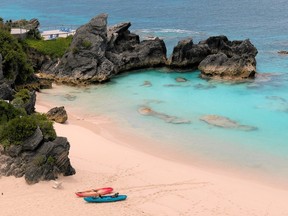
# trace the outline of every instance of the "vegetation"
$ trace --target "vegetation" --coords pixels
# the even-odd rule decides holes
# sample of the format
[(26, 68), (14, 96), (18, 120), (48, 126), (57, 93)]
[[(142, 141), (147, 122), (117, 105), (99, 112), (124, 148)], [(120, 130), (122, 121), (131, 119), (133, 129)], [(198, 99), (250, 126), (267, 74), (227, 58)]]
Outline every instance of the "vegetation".
[(2, 126), (11, 120), (17, 117), (26, 115), (26, 113), (24, 109), (19, 109), (15, 108), (12, 104), (6, 103), (8, 102), (2, 101), (0, 99), (0, 127)]
[(4, 77), (7, 79), (15, 81), (15, 84), (22, 84), (26, 82), (27, 80), (33, 73), (34, 72), (32, 67), (28, 60), (26, 53), (23, 50), (21, 45), (16, 38), (13, 37), (7, 30), (0, 28), (0, 53), (2, 54), (3, 62), (3, 67)]
[(23, 109), (18, 109), (14, 107), (14, 106), (3, 101), (0, 101), (0, 143), (6, 146), (13, 144), (19, 145), (26, 139), (33, 135), (38, 126), (43, 134), (45, 141), (54, 140), (56, 137), (56, 133), (53, 127), (53, 122), (48, 119), (44, 114), (40, 114), (36, 113), (31, 115), (27, 115)]
[(1, 138), (7, 145), (11, 144), (18, 145), (31, 136), (32, 136), (37, 128), (37, 125), (34, 120), (31, 116), (21, 116), (13, 119), (7, 123), (4, 127), (2, 131)]
[(28, 46), (33, 48), (43, 54), (48, 55), (53, 58), (59, 58), (63, 56), (68, 49), (72, 41), (72, 36), (68, 36), (67, 38), (58, 38), (54, 40), (43, 40), (27, 39), (24, 41)]

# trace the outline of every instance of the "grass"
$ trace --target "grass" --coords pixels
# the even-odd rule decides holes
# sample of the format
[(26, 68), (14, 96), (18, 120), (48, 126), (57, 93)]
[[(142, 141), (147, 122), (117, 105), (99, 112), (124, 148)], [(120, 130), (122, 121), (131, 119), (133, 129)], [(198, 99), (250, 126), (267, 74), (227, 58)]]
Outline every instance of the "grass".
[(63, 56), (68, 49), (72, 41), (72, 37), (70, 36), (66, 38), (58, 38), (54, 40), (44, 40), (26, 39), (25, 41), (29, 47), (31, 47), (43, 54), (48, 55), (53, 58), (59, 58)]

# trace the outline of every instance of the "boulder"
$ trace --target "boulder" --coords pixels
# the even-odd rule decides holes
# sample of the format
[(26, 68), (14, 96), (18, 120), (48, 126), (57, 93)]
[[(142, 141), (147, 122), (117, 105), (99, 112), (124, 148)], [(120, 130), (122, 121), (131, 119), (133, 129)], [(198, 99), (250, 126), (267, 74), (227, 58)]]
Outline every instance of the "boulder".
[(28, 167), (25, 173), (25, 179), (28, 184), (33, 184), (38, 182), (41, 180), (55, 180), (61, 172), (64, 176), (73, 175), (75, 174), (75, 169), (71, 166), (70, 161), (68, 157), (70, 145), (66, 138), (62, 137), (58, 137), (52, 142), (46, 142), (38, 149), (36, 154), (35, 154), (30, 162)]
[(41, 70), (44, 71), (44, 76), (55, 79), (58, 82), (74, 84), (100, 82), (108, 80), (114, 75), (124, 71), (141, 68), (154, 67), (165, 64), (166, 60), (166, 48), (164, 42), (158, 38), (151, 40), (139, 42), (139, 36), (132, 33), (128, 30), (131, 25), (130, 23), (122, 23), (108, 28), (107, 25), (108, 14), (100, 14), (92, 19), (90, 22), (78, 28), (74, 36), (69, 51), (62, 58), (55, 62), (50, 62), (50, 64), (45, 64)]
[(244, 55), (240, 56), (236, 55), (229, 58), (226, 54), (222, 53), (218, 53), (220, 54), (215, 54), (207, 56), (199, 65), (198, 67), (201, 72), (201, 78), (216, 78), (228, 80), (241, 80), (245, 79), (254, 78), (256, 73), (256, 62), (255, 58)]
[(22, 146), (22, 150), (26, 150), (31, 151), (35, 150), (39, 145), (43, 139), (43, 135), (42, 132), (38, 126), (34, 134), (23, 142), (21, 146)]
[(277, 52), (279, 53), (277, 54), (284, 55), (288, 55), (288, 51), (282, 50)]
[(201, 77), (206, 78), (212, 78), (232, 80), (242, 80), (252, 78), (254, 78), (256, 73), (256, 56), (258, 52), (254, 45), (249, 40), (237, 41), (229, 41), (226, 36), (219, 36), (209, 37), (207, 40), (201, 41), (197, 44), (193, 44), (192, 39), (180, 41), (173, 51), (170, 61), (170, 67), (174, 67), (184, 69), (193, 69), (198, 68), (201, 72)]
[(55, 107), (49, 110), (46, 114), (48, 118), (49, 119), (58, 123), (65, 123), (67, 121), (68, 117), (67, 113), (64, 107), (65, 106), (60, 106), (62, 107)]

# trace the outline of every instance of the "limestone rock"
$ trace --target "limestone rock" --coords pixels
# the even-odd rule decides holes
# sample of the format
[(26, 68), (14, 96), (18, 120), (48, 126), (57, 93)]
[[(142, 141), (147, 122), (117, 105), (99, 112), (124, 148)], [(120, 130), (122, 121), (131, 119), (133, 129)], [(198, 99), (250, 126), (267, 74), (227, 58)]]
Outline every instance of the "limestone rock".
[(36, 149), (43, 139), (43, 135), (42, 132), (38, 126), (34, 134), (23, 142), (21, 146), (22, 146), (22, 150), (25, 150), (32, 151)]
[(178, 46), (174, 47), (169, 66), (173, 68), (194, 69), (196, 69), (201, 61), (207, 57), (211, 52), (209, 47), (205, 44), (193, 44), (192, 38), (187, 40), (183, 40), (178, 42)]
[[(29, 139), (27, 139), (23, 145), (14, 145), (9, 147), (8, 149), (0, 148), (0, 175), (20, 177), (25, 176), (25, 179), (28, 184), (33, 184), (38, 182), (42, 180), (55, 180), (61, 173), (65, 176), (71, 175), (75, 175), (75, 169), (71, 165), (69, 157), (68, 158), (69, 153), (70, 145), (66, 138), (62, 137), (57, 137), (54, 141), (44, 142), (40, 141), (40, 140), (41, 134), (37, 129), (34, 135), (30, 139), (31, 143), (28, 144)], [(34, 137), (34, 141), (32, 140)]]
[(249, 40), (237, 41), (229, 41), (225, 35), (210, 37), (207, 40), (201, 41), (197, 44), (193, 44), (192, 40), (181, 40), (175, 48), (174, 48), (170, 62), (170, 66), (185, 69), (193, 69), (198, 68), (201, 72), (201, 76), (204, 78), (212, 78), (234, 80), (242, 80), (252, 78), (254, 78), (256, 73), (256, 56), (258, 52), (257, 50)]
[(108, 80), (114, 75), (127, 70), (131, 70), (141, 68), (154, 67), (164, 65), (166, 61), (166, 48), (164, 42), (158, 38), (154, 40), (144, 41), (140, 42), (139, 36), (132, 33), (128, 30), (131, 25), (130, 23), (122, 23), (108, 28), (107, 25), (108, 14), (100, 14), (92, 19), (90, 22), (78, 28), (71, 44), (69, 51), (60, 59), (56, 62), (52, 62), (43, 66), (42, 71), (44, 71), (47, 77), (51, 77), (57, 81), (73, 84), (100, 82)]
[(62, 107), (55, 107), (49, 110), (46, 114), (49, 119), (58, 123), (65, 123), (67, 121), (68, 117), (67, 113), (64, 107), (65, 106), (60, 106)]

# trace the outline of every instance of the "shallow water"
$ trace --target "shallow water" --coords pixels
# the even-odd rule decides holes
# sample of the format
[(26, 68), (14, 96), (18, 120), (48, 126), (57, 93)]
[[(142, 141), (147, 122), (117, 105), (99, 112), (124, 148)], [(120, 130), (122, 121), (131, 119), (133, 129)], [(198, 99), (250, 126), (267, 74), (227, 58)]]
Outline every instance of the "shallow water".
[[(63, 87), (52, 90), (45, 90), (43, 96), (48, 101), (63, 105), (76, 107), (92, 115), (102, 115), (109, 116), (134, 133), (144, 135), (163, 142), (167, 148), (173, 148), (177, 151), (192, 155), (196, 153), (207, 159), (230, 166), (256, 171), (279, 177), (283, 179), (288, 178), (288, 146), (287, 142), (288, 114), (288, 56), (276, 54), (280, 50), (288, 50), (288, 26), (287, 2), (283, 0), (270, 1), (266, 0), (242, 1), (221, 0), (216, 2), (211, 0), (205, 1), (190, 1), (186, 0), (176, 1), (115, 1), (105, 1), (85, 0), (80, 2), (75, 0), (65, 1), (38, 1), (32, 0), (20, 1), (0, 0), (0, 14), (4, 19), (39, 18), (43, 30), (48, 26), (63, 24), (80, 25), (86, 23), (95, 15), (104, 12), (109, 14), (109, 24), (114, 24), (125, 21), (132, 21), (131, 30), (141, 35), (141, 38), (152, 36), (157, 36), (164, 39), (168, 50), (168, 56), (181, 38), (191, 37), (197, 42), (210, 36), (223, 34), (232, 40), (236, 40), (249, 38), (259, 51), (257, 58), (257, 70), (260, 75), (254, 82), (235, 84), (204, 80), (199, 77), (199, 72), (180, 73), (163, 69), (140, 71), (133, 72), (115, 77), (110, 83), (82, 88)], [(229, 118), (242, 125), (257, 127), (257, 130), (247, 131), (236, 129), (226, 129), (209, 125), (199, 119), (204, 115), (217, 115)], [(167, 115), (192, 122), (188, 124), (175, 124), (165, 121)], [(153, 116), (141, 115), (137, 110), (142, 107), (149, 107), (159, 115)], [(175, 82), (176, 77), (185, 77), (188, 82)]]

